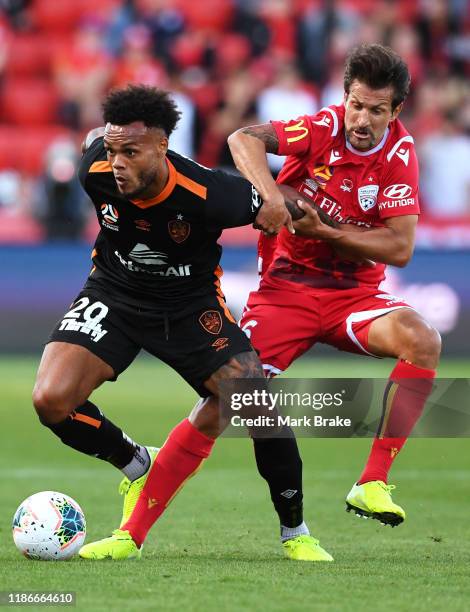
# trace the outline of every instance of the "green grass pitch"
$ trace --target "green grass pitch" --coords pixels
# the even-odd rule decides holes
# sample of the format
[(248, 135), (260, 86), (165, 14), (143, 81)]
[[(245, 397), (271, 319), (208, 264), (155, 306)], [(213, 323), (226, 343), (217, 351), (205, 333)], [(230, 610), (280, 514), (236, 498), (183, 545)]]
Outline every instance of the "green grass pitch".
[[(88, 521), (88, 541), (107, 535), (118, 523), (122, 504), (116, 490), (121, 476), (111, 466), (68, 449), (41, 426), (33, 414), (29, 398), (38, 359), (4, 358), (0, 360), (1, 461), (0, 532), (0, 590), (33, 590), (76, 591), (78, 609), (97, 611), (120, 610), (312, 610), (342, 612), (362, 610), (374, 611), (468, 610), (470, 598), (469, 440), (411, 440), (392, 471), (392, 482), (399, 484), (394, 498), (408, 510), (405, 524), (393, 530), (374, 521), (365, 521), (345, 512), (343, 499), (363, 466), (370, 440), (299, 440), (304, 462), (306, 519), (313, 533), (336, 559), (334, 564), (295, 563), (284, 559), (278, 541), (278, 527), (265, 484), (256, 473), (250, 440), (220, 439), (212, 456), (195, 478), (191, 479), (150, 534), (141, 562), (85, 562), (77, 558), (61, 563), (26, 561), (15, 549), (11, 536), (11, 519), (18, 504), (31, 493), (52, 488), (73, 496), (83, 507)], [(170, 428), (186, 416), (197, 398), (179, 377), (153, 359), (140, 359), (114, 384), (106, 384), (93, 398), (112, 419), (139, 441), (154, 445), (162, 444)], [(393, 362), (366, 360), (316, 360), (302, 361), (288, 373), (292, 376), (387, 376)], [(439, 370), (441, 376), (469, 377), (470, 362), (446, 361)]]

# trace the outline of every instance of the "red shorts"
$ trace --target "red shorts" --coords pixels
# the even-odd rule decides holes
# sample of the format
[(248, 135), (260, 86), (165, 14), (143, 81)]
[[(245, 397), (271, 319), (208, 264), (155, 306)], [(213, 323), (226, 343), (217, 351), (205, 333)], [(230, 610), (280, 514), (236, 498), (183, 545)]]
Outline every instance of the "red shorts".
[(250, 293), (240, 324), (258, 353), (267, 376), (275, 375), (287, 369), (291, 363), (318, 342), (333, 346), (340, 350), (374, 356), (368, 349), (368, 333), (371, 322), (375, 319), (396, 309), (413, 308), (400, 298), (385, 293), (376, 288), (362, 287), (350, 289), (321, 289), (302, 293), (283, 288), (273, 289), (265, 286), (257, 291)]

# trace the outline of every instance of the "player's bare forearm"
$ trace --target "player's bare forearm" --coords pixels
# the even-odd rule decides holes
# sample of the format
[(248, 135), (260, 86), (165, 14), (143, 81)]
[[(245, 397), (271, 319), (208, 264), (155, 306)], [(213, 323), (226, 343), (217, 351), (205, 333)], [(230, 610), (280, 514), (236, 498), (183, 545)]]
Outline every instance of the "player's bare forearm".
[(276, 185), (268, 165), (266, 153), (277, 153), (279, 144), (275, 130), (270, 123), (269, 124), (255, 125), (242, 128), (231, 134), (228, 138), (228, 143), (235, 165), (242, 175), (253, 184), (264, 200), (269, 199), (276, 190)]
[(266, 153), (277, 153), (279, 144), (276, 132), (270, 123), (242, 128), (229, 136), (228, 143), (236, 166), (242, 175), (254, 185), (264, 202), (255, 220), (254, 227), (262, 230), (269, 234), (277, 234), (284, 224), (289, 230), (293, 232), (291, 218), (284, 204), (284, 198), (277, 187), (269, 168)]
[(384, 227), (372, 228), (362, 228), (349, 224), (334, 228), (322, 223), (317, 212), (310, 206), (298, 199), (297, 205), (305, 212), (305, 216), (293, 223), (295, 230), (299, 235), (328, 242), (342, 256), (348, 255), (357, 258), (403, 267), (408, 263), (413, 253), (415, 232), (417, 221), (417, 215), (409, 215), (385, 219)]
[(348, 228), (327, 228), (328, 237), (324, 237), (331, 245), (340, 250), (378, 262), (399, 267), (405, 267), (413, 255), (415, 230), (417, 221), (417, 215), (408, 215), (385, 220), (385, 227), (377, 228), (367, 228), (357, 231), (352, 231)]

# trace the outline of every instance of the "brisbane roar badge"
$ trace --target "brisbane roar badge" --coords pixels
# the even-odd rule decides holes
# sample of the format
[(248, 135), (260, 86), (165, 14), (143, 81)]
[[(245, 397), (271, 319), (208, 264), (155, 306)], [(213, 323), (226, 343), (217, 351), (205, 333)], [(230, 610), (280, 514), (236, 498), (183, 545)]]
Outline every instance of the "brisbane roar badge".
[(212, 334), (217, 335), (221, 331), (222, 325), (222, 320), (221, 316), (219, 312), (215, 310), (210, 310), (202, 313), (199, 319), (201, 326), (208, 332)]
[(177, 244), (184, 242), (190, 234), (190, 224), (182, 219), (184, 215), (178, 214), (176, 220), (172, 220), (168, 222), (168, 228), (170, 236)]

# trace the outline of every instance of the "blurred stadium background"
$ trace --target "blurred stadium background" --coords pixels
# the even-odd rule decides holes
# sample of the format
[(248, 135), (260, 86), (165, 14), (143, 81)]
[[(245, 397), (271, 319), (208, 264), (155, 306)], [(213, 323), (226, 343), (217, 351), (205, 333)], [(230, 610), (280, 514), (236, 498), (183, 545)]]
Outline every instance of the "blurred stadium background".
[[(325, 105), (342, 101), (342, 65), (348, 51), (355, 43), (380, 41), (391, 45), (408, 61), (414, 82), (402, 118), (416, 140), (421, 166), (421, 197), (423, 214), (419, 225), (416, 255), (406, 270), (390, 270), (387, 285), (391, 291), (405, 296), (443, 333), (445, 355), (465, 356), (470, 328), (470, 290), (465, 271), (470, 268), (470, 17), (469, 0), (203, 0), (73, 0), (0, 0), (0, 249), (1, 271), (0, 318), (0, 351), (22, 353), (38, 351), (50, 328), (79, 289), (87, 274), (90, 246), (99, 227), (74, 174), (81, 141), (89, 129), (101, 124), (100, 101), (110, 87), (137, 81), (171, 89), (184, 116), (169, 146), (206, 164), (234, 170), (225, 138), (241, 125), (314, 112)], [(248, 227), (224, 233), (224, 289), (231, 307), (239, 314), (249, 289), (256, 284), (255, 231)], [(278, 159), (271, 160), (273, 173), (281, 167)]]

